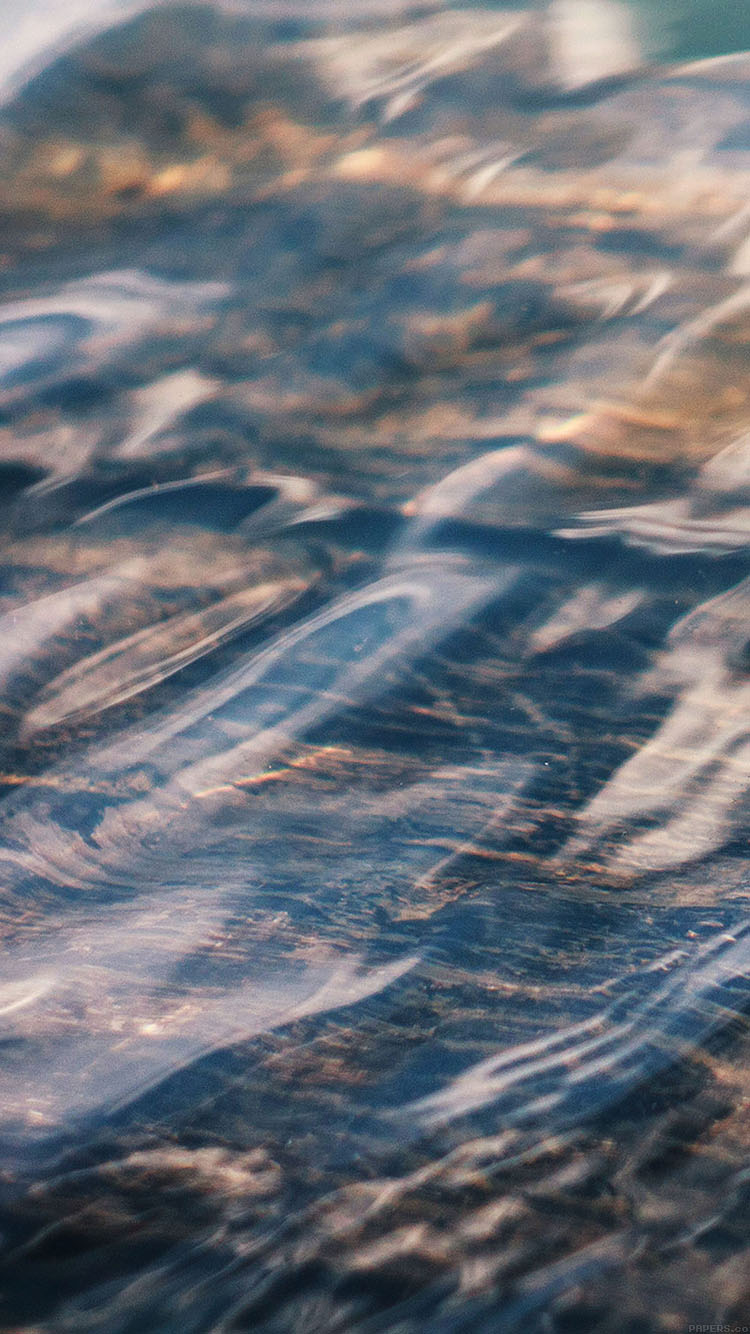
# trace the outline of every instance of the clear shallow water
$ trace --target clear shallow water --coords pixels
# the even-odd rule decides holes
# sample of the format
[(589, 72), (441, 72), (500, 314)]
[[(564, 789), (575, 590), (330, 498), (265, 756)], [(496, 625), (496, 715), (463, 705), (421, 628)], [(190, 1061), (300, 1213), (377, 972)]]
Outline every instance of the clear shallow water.
[(620, 8), (591, 3), (529, 11), (382, 5), (151, 9), (117, 23), (114, 8), (19, 24), (4, 70), (0, 387), (3, 974), (0, 1128), (4, 1327), (31, 1330), (663, 1330), (747, 1319), (748, 629), (748, 67), (742, 54), (686, 67), (677, 58), (720, 53), (719, 38), (638, 36)]

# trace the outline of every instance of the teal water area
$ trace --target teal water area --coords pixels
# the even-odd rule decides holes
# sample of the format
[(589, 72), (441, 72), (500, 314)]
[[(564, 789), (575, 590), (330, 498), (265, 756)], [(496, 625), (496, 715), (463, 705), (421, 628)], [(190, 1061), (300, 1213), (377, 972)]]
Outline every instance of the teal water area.
[(651, 41), (656, 42), (664, 58), (699, 59), (747, 50), (750, 46), (750, 10), (744, 0), (662, 0), (630, 0)]
[[(750, 48), (750, 10), (744, 0), (663, 0), (621, 0), (623, 7), (631, 10), (645, 45), (650, 52), (665, 60), (692, 60), (744, 51)], [(502, 0), (493, 7), (506, 10), (519, 8), (510, 0)], [(472, 0), (479, 8), (481, 0)]]

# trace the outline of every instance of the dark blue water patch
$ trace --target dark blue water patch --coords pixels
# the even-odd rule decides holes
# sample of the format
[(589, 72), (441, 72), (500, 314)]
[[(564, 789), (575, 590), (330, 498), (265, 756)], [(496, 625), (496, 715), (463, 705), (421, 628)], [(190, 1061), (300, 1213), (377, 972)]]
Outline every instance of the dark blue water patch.
[(664, 233), (647, 231), (643, 229), (620, 224), (596, 237), (596, 247), (606, 253), (623, 253), (631, 257), (641, 257), (645, 260), (659, 261), (666, 264), (677, 264), (684, 260), (689, 253), (689, 248), (683, 243), (677, 242)]
[(19, 532), (49, 532), (69, 528), (87, 511), (118, 499), (126, 489), (136, 489), (149, 486), (154, 480), (154, 467), (147, 466), (135, 470), (131, 468), (100, 473), (98, 476), (89, 474), (60, 480), (49, 485), (26, 488), (16, 497), (11, 516), (11, 524)]
[(439, 549), (449, 548), (480, 554), (489, 559), (513, 561), (524, 559), (530, 571), (549, 568), (564, 568), (579, 577), (601, 577), (603, 573), (624, 585), (643, 582), (647, 587), (655, 589), (658, 605), (673, 593), (675, 609), (693, 602), (696, 592), (702, 601), (741, 581), (748, 572), (748, 556), (742, 550), (713, 554), (698, 552), (654, 553), (645, 546), (630, 545), (618, 537), (583, 537), (575, 542), (565, 541), (549, 531), (520, 525), (511, 527), (500, 524), (496, 527), (457, 518), (439, 519), (430, 535), (430, 543)]
[(297, 263), (307, 261), (312, 271), (330, 268), (337, 272), (358, 265), (351, 278), (356, 287), (364, 290), (367, 273), (376, 272), (381, 254), (406, 241), (411, 244), (423, 234), (428, 209), (420, 193), (405, 186), (381, 187), (365, 182), (355, 185), (343, 181), (334, 195), (317, 185), (304, 186), (291, 193), (286, 203), (286, 216), (275, 241), (282, 251), (289, 249), (295, 254)]
[(43, 387), (39, 393), (38, 400), (40, 408), (90, 415), (102, 413), (110, 406), (115, 395), (117, 387), (109, 378), (88, 375), (71, 377), (49, 386)]
[[(398, 510), (371, 506), (358, 506), (350, 512), (329, 520), (316, 518), (308, 521), (302, 520), (294, 526), (307, 541), (312, 541), (316, 550), (325, 551), (329, 542), (364, 553), (373, 554), (389, 550), (405, 532), (409, 522)], [(361, 580), (361, 571), (355, 567), (348, 572), (348, 586), (352, 587)], [(331, 454), (329, 458), (332, 464), (335, 457)]]
[(6, 503), (25, 490), (41, 480), (44, 475), (43, 470), (19, 463), (18, 462), (0, 463), (0, 496)]
[(198, 477), (184, 480), (133, 488), (81, 516), (78, 522), (121, 535), (140, 531), (149, 524), (192, 525), (200, 524), (217, 531), (230, 532), (277, 496), (277, 489), (269, 485), (238, 486)]

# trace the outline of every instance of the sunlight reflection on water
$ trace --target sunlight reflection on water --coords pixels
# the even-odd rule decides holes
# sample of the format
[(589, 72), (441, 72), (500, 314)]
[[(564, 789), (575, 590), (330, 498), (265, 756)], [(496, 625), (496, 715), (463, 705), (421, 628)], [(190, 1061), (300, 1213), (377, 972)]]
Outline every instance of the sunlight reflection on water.
[(748, 72), (736, 14), (598, 1), (508, 6), (250, 0), (234, 4), (17, 6), (0, 61), (3, 246), (0, 273), (0, 605), (2, 930), (0, 1116), (6, 1317), (16, 1330), (546, 1330), (648, 1331), (740, 1317), (747, 1297), (748, 662)]

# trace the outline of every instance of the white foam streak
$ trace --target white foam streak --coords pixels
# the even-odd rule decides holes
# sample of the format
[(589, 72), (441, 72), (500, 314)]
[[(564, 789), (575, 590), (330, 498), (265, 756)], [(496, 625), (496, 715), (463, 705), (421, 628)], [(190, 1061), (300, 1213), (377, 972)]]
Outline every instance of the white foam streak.
[(579, 634), (607, 628), (625, 618), (643, 602), (646, 596), (645, 590), (637, 589), (616, 593), (604, 584), (596, 582), (584, 586), (568, 599), (531, 634), (529, 641), (530, 650), (535, 653), (543, 653), (555, 648)]
[(38, 704), (24, 717), (23, 730), (25, 736), (67, 720), (89, 718), (152, 687), (213, 650), (234, 636), (289, 606), (306, 586), (302, 582), (289, 579), (267, 582), (228, 596), (199, 613), (181, 614), (145, 628), (79, 661), (52, 681), (42, 692)]
[(672, 286), (674, 279), (673, 271), (664, 269), (641, 275), (635, 280), (629, 274), (620, 278), (594, 279), (565, 286), (560, 289), (560, 294), (563, 299), (600, 309), (600, 319), (609, 320), (621, 316), (632, 316), (642, 313), (658, 301)]
[(349, 37), (333, 37), (306, 44), (305, 53), (311, 55), (337, 96), (346, 95), (355, 108), (377, 99), (383, 103), (383, 118), (385, 122), (394, 120), (414, 103), (433, 80), (470, 66), (480, 55), (499, 47), (525, 25), (524, 16), (477, 11), (469, 13), (449, 9), (397, 29), (361, 34), (355, 46)]
[(218, 380), (211, 379), (192, 369), (185, 369), (161, 377), (143, 389), (133, 391), (129, 397), (132, 413), (132, 425), (125, 439), (117, 447), (115, 454), (122, 459), (137, 458), (141, 456), (152, 457), (158, 447), (156, 441), (159, 434), (183, 414), (213, 397), (219, 386)]
[[(159, 750), (163, 764), (165, 743), (189, 730), (271, 674), (274, 668), (283, 663), (299, 646), (314, 642), (317, 635), (330, 627), (342, 626), (342, 670), (326, 695), (314, 695), (277, 728), (259, 731), (249, 711), (246, 724), (251, 737), (235, 754), (266, 756), (282, 735), (287, 739), (322, 719), (339, 706), (342, 698), (363, 700), (363, 690), (378, 691), (380, 674), (387, 663), (400, 661), (406, 654), (423, 650), (474, 607), (487, 600), (516, 574), (475, 575), (448, 561), (438, 568), (411, 569), (388, 575), (343, 598), (284, 633), (259, 652), (207, 688), (195, 691), (184, 706), (171, 712), (149, 730), (139, 729), (139, 737), (116, 742), (91, 759), (99, 769), (116, 769), (125, 763), (141, 761)], [(387, 637), (358, 662), (355, 642), (363, 634), (361, 624), (350, 632), (346, 622), (359, 612), (391, 605), (398, 620)], [(206, 786), (215, 770), (230, 771), (225, 758), (199, 761), (188, 771), (194, 776), (189, 786)], [(353, 642), (346, 644), (349, 633)]]
[(658, 346), (657, 355), (644, 382), (652, 388), (672, 367), (676, 360), (702, 339), (710, 335), (725, 322), (744, 314), (750, 309), (750, 285), (744, 284), (729, 297), (711, 307), (692, 320), (687, 321), (664, 337)]
[(222, 892), (205, 890), (196, 897), (177, 893), (152, 897), (145, 909), (126, 906), (99, 909), (95, 917), (82, 913), (79, 924), (32, 935), (27, 944), (5, 952), (4, 969), (8, 979), (0, 991), (0, 1023), (4, 1038), (23, 1045), (25, 1077), (19, 1083), (14, 1067), (0, 1074), (0, 1120), (6, 1132), (23, 1140), (68, 1131), (84, 1116), (107, 1114), (147, 1092), (166, 1077), (219, 1047), (248, 1040), (271, 1029), (354, 1003), (383, 990), (416, 965), (411, 955), (368, 969), (358, 955), (337, 953), (320, 947), (318, 962), (273, 969), (235, 984), (225, 980), (217, 964), (212, 985), (196, 987), (177, 979), (176, 970), (220, 930), (229, 905)]
[(551, 65), (562, 87), (572, 93), (593, 84), (632, 73), (642, 65), (642, 56), (635, 33), (632, 12), (629, 7), (611, 0), (551, 0), (548, 9), (551, 45)]
[[(219, 301), (228, 289), (221, 283), (176, 282), (161, 279), (136, 269), (103, 272), (64, 285), (50, 294), (0, 305), (0, 363), (2, 396), (10, 400), (28, 391), (22, 374), (47, 384), (61, 375), (81, 374), (114, 362), (123, 351), (148, 334), (158, 334), (161, 325), (168, 326), (176, 317), (188, 315)], [(144, 440), (154, 431), (157, 418), (169, 421), (179, 405), (201, 401), (212, 392), (212, 383), (191, 370), (165, 377), (160, 390), (146, 389), (134, 438)]]
[[(597, 1113), (674, 1061), (727, 1018), (725, 987), (750, 973), (750, 923), (743, 923), (732, 935), (720, 934), (677, 964), (667, 982), (657, 986), (642, 1000), (633, 986), (632, 999), (623, 998), (585, 1021), (533, 1042), (511, 1047), (463, 1072), (438, 1091), (405, 1109), (427, 1126), (435, 1127), (493, 1104), (505, 1126), (543, 1126), (544, 1134)], [(641, 974), (644, 982), (657, 974), (653, 966)], [(675, 963), (671, 955), (667, 968)]]
[(31, 6), (23, 0), (4, 0), (4, 40), (0, 49), (0, 106), (8, 102), (22, 87), (51, 61), (112, 21), (122, 20), (146, 7), (147, 0), (64, 0), (35, 0)]
[[(680, 621), (670, 633), (666, 650), (655, 668), (641, 680), (642, 690), (678, 688), (677, 700), (652, 737), (621, 765), (578, 815), (578, 831), (561, 851), (560, 860), (566, 864), (617, 830), (620, 841), (606, 859), (618, 870), (639, 873), (682, 865), (716, 849), (731, 828), (733, 810), (750, 786), (750, 685), (744, 672), (734, 666), (747, 641), (750, 606), (750, 580), (744, 580), (735, 588), (702, 605)], [(659, 817), (659, 827), (644, 832), (638, 829), (626, 840), (622, 836), (628, 825)]]
[(28, 667), (29, 663), (45, 645), (54, 641), (55, 636), (74, 628), (79, 618), (88, 617), (94, 619), (103, 608), (121, 599), (126, 591), (135, 589), (148, 567), (145, 559), (135, 558), (117, 570), (62, 589), (5, 613), (0, 619), (0, 685), (7, 685), (14, 675)]

